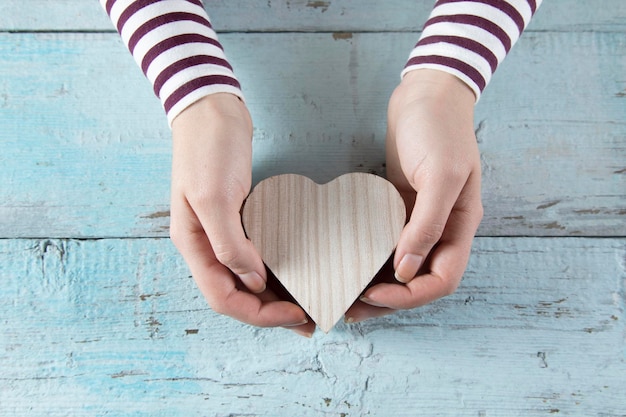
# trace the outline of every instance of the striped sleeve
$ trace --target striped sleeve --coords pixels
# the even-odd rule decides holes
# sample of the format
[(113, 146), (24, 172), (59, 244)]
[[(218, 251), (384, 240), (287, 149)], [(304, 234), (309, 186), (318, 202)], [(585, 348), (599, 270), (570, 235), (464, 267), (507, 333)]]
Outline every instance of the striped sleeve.
[(477, 102), (483, 91), (490, 81), (495, 71), (519, 38), (543, 0), (438, 0), (429, 18), (425, 24), (421, 37), (411, 53), (402, 75), (410, 71), (422, 68), (438, 69), (456, 76), (465, 82), (475, 92)]
[(136, 62), (152, 85), (154, 92), (161, 101), (166, 113), (170, 126), (175, 117), (188, 106), (207, 95), (220, 92), (232, 93), (243, 99), (240, 85), (226, 57), (201, 0), (99, 0)]

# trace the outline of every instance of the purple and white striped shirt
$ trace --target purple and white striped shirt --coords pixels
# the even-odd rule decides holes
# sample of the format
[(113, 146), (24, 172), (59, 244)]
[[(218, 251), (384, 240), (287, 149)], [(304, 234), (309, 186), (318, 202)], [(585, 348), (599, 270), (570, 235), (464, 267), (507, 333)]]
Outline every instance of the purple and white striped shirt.
[(425, 26), (419, 41), (411, 53), (403, 75), (412, 70), (423, 68), (438, 69), (454, 75), (462, 80), (474, 91), (477, 101), (497, 68), (517, 41), (543, 0), (438, 0)]
[(243, 98), (239, 82), (236, 78), (204, 8), (201, 0), (100, 0), (135, 60), (153, 86), (154, 92), (160, 99), (167, 114), (169, 123), (184, 109), (206, 95), (221, 92), (228, 92)]
[[(201, 0), (99, 0), (103, 6), (135, 60), (151, 83), (165, 110), (170, 124), (181, 111), (206, 95), (221, 92), (233, 93), (243, 99), (240, 85), (226, 57)], [(542, 0), (438, 0), (426, 24), (419, 41), (411, 53), (402, 75), (415, 69), (428, 68), (441, 70), (457, 76), (471, 88), (478, 99), (494, 73), (530, 21)]]

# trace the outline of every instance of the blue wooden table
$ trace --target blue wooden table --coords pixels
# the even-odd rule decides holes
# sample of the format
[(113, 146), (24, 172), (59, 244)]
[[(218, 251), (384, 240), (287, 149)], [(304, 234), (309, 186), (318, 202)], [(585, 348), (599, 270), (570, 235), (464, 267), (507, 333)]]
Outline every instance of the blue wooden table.
[[(256, 329), (212, 312), (194, 285), (187, 268), (168, 238), (169, 211), (170, 135), (161, 107), (96, 1), (0, 0), (0, 416), (385, 416), (626, 416), (626, 1), (547, 0), (488, 88), (477, 107), (476, 127), (483, 160), (485, 214), (464, 280), (456, 293), (425, 307), (354, 325), (339, 324), (331, 333), (307, 340), (282, 329)], [(262, 1), (206, 2), (241, 81), (254, 119), (254, 182), (276, 173), (295, 172), (323, 182), (349, 171), (383, 172), (386, 101), (432, 4), (402, 0)]]

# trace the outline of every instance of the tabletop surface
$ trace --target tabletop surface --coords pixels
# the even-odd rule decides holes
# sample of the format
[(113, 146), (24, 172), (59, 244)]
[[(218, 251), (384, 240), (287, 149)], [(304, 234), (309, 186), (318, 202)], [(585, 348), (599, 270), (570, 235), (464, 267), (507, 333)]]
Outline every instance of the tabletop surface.
[[(520, 416), (626, 416), (626, 1), (606, 0), (600, 4), (574, 0), (546, 0), (534, 20), (495, 75), (476, 108), (476, 131), (482, 158), (484, 219), (476, 237), (468, 269), (457, 293), (424, 307), (354, 325), (338, 324), (327, 336), (318, 331), (310, 341), (282, 329), (257, 329), (213, 313), (196, 288), (187, 267), (169, 240), (170, 131), (159, 103), (96, 0), (3, 0), (0, 6), (0, 333), (0, 416)], [(431, 2), (355, 0), (277, 0), (257, 2), (236, 0), (205, 2), (242, 86), (254, 121), (254, 183), (274, 174), (297, 173), (321, 183), (355, 170), (384, 176), (384, 141), (387, 100), (430, 9)]]

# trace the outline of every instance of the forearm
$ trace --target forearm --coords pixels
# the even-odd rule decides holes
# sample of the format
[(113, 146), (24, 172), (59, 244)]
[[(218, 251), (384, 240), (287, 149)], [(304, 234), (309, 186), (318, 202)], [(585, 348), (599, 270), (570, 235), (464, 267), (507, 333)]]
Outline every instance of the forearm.
[(490, 81), (499, 64), (503, 61), (534, 15), (543, 0), (438, 0), (425, 26), (419, 41), (411, 53), (402, 75), (414, 70), (425, 68), (440, 70), (456, 76), (466, 83), (473, 91), (477, 102), (483, 91)]
[(110, 17), (125, 44), (153, 87), (154, 92), (161, 101), (166, 112), (170, 124), (179, 113), (190, 105), (209, 94), (227, 92), (243, 98), (239, 83), (227, 58), (200, 0), (99, 0)]

